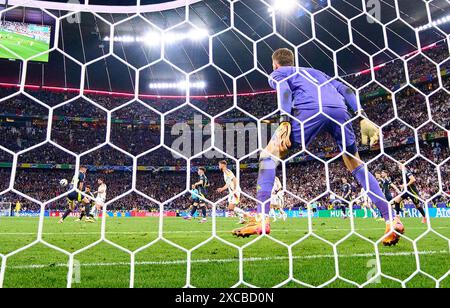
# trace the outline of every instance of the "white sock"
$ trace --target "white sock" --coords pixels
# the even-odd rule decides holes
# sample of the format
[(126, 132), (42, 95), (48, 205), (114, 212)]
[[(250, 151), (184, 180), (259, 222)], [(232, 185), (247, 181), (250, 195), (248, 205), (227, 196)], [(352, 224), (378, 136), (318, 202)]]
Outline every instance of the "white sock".
[(276, 217), (276, 214), (274, 209), (270, 209), (269, 213), (269, 217)]
[(378, 216), (375, 210), (371, 208), (370, 208), (372, 215), (374, 218), (378, 218)]
[(245, 215), (245, 211), (237, 207), (236, 208), (235, 206), (234, 211), (237, 215), (239, 218), (243, 219)]

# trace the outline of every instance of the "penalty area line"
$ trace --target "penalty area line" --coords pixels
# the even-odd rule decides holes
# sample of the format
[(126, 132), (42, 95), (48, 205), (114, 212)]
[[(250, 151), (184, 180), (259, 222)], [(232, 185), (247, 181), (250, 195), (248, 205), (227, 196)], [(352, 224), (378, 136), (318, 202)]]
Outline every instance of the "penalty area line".
[[(6, 269), (16, 269), (20, 270), (25, 269), (39, 269), (59, 267), (68, 267), (68, 264), (58, 263), (60, 264), (41, 264), (17, 266), (10, 266), (6, 265)], [(158, 265), (183, 265), (188, 263), (187, 260), (173, 260), (169, 261), (150, 261), (134, 262), (135, 266)], [(123, 266), (130, 266), (130, 263), (126, 262), (105, 262), (103, 263), (80, 263), (79, 265), (83, 267), (100, 267)], [(239, 262), (238, 258), (230, 259), (207, 259), (191, 260), (191, 264), (218, 263), (230, 263)], [(243, 262), (279, 261), (289, 260), (289, 257), (281, 257), (269, 257), (263, 258), (259, 257), (251, 258), (244, 258)], [(300, 256), (293, 256), (292, 259), (295, 260), (333, 259), (335, 256), (331, 254), (326, 254), (322, 255)], [(367, 253), (363, 254), (358, 254), (338, 255), (339, 258), (361, 258), (376, 257), (376, 254), (372, 253)], [(379, 253), (380, 256), (394, 257), (405, 256), (414, 256), (415, 252), (396, 252), (394, 253)], [(447, 254), (450, 252), (442, 250), (440, 251), (422, 251), (418, 252), (418, 255), (436, 255)]]
[[(110, 232), (106, 231), (106, 235), (115, 235), (113, 234), (122, 235), (151, 234), (159, 234), (159, 231), (127, 231), (119, 232), (121, 231)], [(100, 231), (96, 232), (76, 232), (75, 230), (76, 234), (73, 232), (43, 232), (42, 235), (96, 235), (100, 234)], [(0, 236), (11, 236), (36, 235), (36, 232), (1, 232)], [(194, 230), (187, 231), (164, 231), (163, 234), (173, 234), (196, 233), (207, 233), (210, 231)], [(313, 229), (313, 232), (349, 231), (352, 229), (349, 228), (329, 228), (325, 229)], [(271, 232), (308, 232), (308, 229), (272, 229)], [(372, 231), (385, 230), (385, 227), (381, 228), (373, 228), (355, 229), (356, 232)], [(450, 229), (450, 227), (432, 227), (433, 230), (445, 230)], [(425, 229), (420, 227), (408, 227), (408, 230), (420, 230)], [(230, 230), (217, 230), (217, 233), (230, 233)]]

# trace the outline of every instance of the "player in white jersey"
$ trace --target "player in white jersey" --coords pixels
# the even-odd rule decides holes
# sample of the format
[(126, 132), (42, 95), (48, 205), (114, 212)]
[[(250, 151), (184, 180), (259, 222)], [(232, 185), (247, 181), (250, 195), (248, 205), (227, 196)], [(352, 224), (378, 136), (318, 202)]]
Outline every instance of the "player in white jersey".
[(372, 217), (376, 219), (378, 218), (378, 216), (371, 204), (371, 202), (367, 194), (363, 188), (362, 188), (360, 193), (359, 195), (361, 203), (361, 207), (363, 210), (365, 214), (364, 219), (368, 218), (368, 208), (372, 214)]
[[(282, 184), (279, 178), (277, 176), (275, 179), (274, 186), (272, 190), (271, 201), (269, 216), (273, 218), (275, 223), (276, 220), (277, 222), (277, 218), (282, 218), (285, 222), (287, 218), (287, 214), (284, 211), (284, 193)], [(276, 210), (278, 210), (280, 214), (280, 216), (276, 215)]]
[(218, 193), (222, 193), (228, 189), (229, 194), (228, 201), (228, 210), (235, 213), (239, 217), (240, 221), (239, 223), (242, 224), (246, 223), (246, 218), (250, 216), (242, 209), (238, 207), (240, 201), (240, 197), (241, 191), (237, 179), (232, 171), (228, 169), (226, 160), (219, 162), (219, 169), (223, 172), (224, 176), (225, 185), (217, 190)]
[(98, 178), (97, 183), (99, 185), (96, 193), (97, 193), (95, 201), (95, 208), (94, 206), (91, 213), (95, 215), (97, 218), (99, 214), (102, 210), (104, 205), (105, 205), (107, 192), (107, 186), (105, 183), (103, 178)]

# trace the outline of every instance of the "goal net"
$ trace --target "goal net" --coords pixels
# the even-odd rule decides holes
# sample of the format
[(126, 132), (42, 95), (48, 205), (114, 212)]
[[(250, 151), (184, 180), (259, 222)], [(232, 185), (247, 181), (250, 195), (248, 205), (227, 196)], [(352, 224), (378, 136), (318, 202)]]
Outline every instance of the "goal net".
[[(11, 205), (20, 200), (25, 219), (0, 226), (0, 230), (19, 240), (7, 241), (0, 234), (0, 287), (40, 283), (41, 288), (49, 284), (47, 264), (52, 264), (58, 286), (167, 287), (403, 287), (414, 286), (449, 287), (450, 189), (450, 30), (448, 1), (335, 0), (203, 0), (177, 0), (154, 5), (138, 0), (129, 6), (92, 5), (88, 3), (8, 0), (0, 3), (0, 72), (0, 114), (0, 201), (0, 216), (11, 216)], [(25, 278), (23, 269), (39, 272), (40, 281)], [(89, 206), (96, 219), (79, 220)]]

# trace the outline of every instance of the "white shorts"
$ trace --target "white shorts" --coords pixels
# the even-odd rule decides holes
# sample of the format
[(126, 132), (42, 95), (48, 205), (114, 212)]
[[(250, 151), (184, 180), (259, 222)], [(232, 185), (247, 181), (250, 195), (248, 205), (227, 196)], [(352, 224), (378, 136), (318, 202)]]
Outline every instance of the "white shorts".
[(271, 206), (274, 208), (280, 209), (284, 208), (284, 198), (282, 196), (276, 195), (272, 195), (271, 200)]
[(240, 202), (240, 193), (234, 193), (236, 194), (229, 195), (228, 200), (228, 204), (231, 205), (237, 206)]
[(106, 200), (104, 199), (106, 198), (98, 197), (95, 199), (95, 203), (98, 205), (102, 206), (104, 205)]

